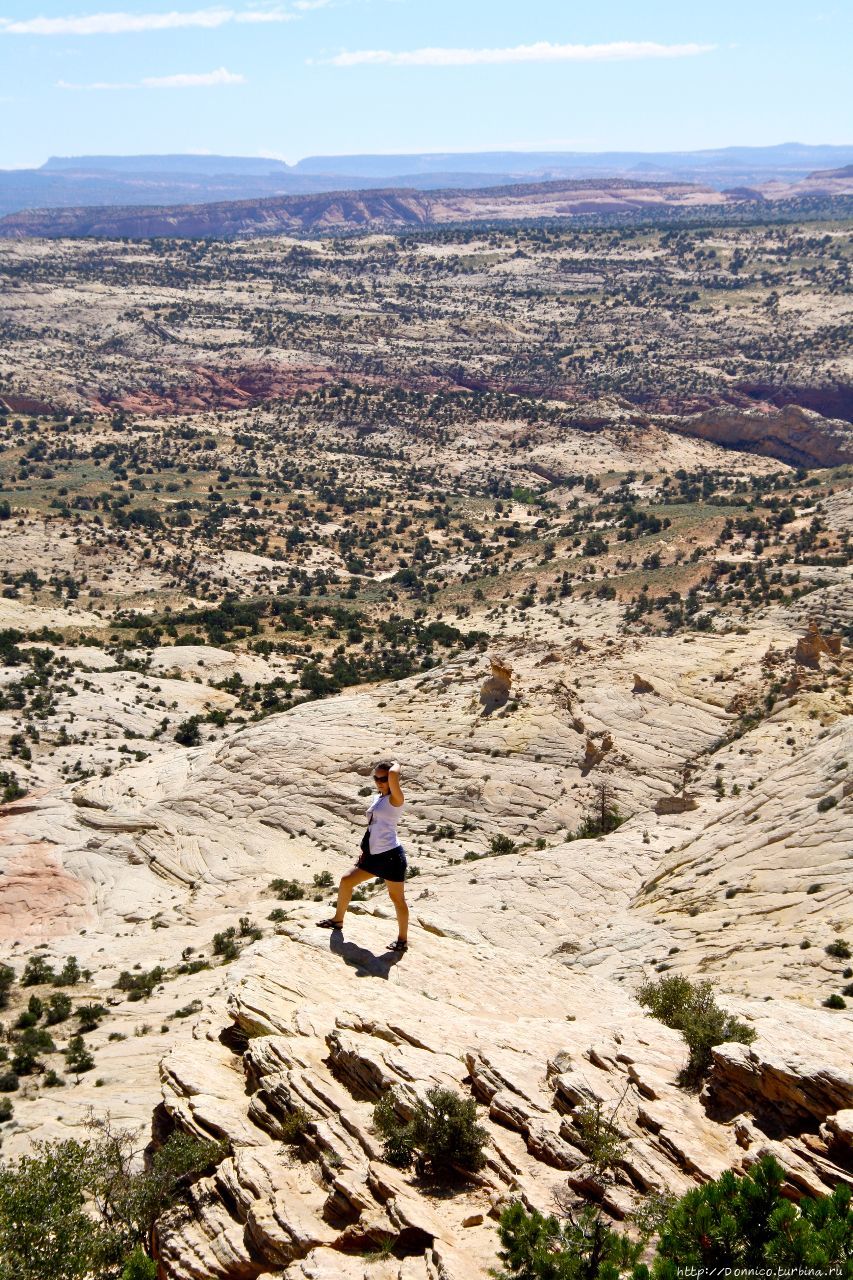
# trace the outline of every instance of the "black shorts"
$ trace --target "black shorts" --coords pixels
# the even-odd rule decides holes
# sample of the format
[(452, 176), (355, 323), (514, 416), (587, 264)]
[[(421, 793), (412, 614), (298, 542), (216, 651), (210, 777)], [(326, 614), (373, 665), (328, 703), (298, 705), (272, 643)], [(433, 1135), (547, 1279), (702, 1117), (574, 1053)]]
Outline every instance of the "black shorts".
[(357, 864), (359, 869), (387, 881), (400, 883), (405, 880), (407, 868), (407, 859), (401, 845), (379, 854), (361, 853)]

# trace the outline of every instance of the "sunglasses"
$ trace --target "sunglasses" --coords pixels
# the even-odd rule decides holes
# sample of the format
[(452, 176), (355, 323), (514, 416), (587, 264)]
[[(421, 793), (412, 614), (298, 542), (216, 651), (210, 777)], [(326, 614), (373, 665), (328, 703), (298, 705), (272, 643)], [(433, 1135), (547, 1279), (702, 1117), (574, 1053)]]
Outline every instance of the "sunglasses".
[(388, 775), (377, 775), (373, 775), (375, 781), (380, 782), (388, 782)]

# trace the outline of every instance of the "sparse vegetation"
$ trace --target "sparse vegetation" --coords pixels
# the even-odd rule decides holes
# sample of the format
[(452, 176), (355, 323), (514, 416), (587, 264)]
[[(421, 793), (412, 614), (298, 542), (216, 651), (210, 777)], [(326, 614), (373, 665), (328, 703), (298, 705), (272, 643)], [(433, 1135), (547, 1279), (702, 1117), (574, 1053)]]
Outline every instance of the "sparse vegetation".
[[(636, 1241), (613, 1229), (591, 1205), (572, 1212), (566, 1222), (526, 1210), (517, 1200), (501, 1213), (499, 1230), (503, 1270), (492, 1273), (501, 1280), (618, 1280), (622, 1275), (637, 1280), (676, 1280), (687, 1268), (739, 1270), (742, 1275), (756, 1275), (791, 1267), (846, 1268), (853, 1251), (853, 1218), (850, 1189), (841, 1183), (830, 1196), (802, 1198), (797, 1206), (782, 1195), (783, 1170), (771, 1155), (763, 1155), (742, 1178), (730, 1172), (687, 1193), (654, 1217)], [(658, 1236), (655, 1255), (650, 1267), (639, 1261), (651, 1230)]]
[(374, 1109), (374, 1123), (383, 1140), (385, 1157), (390, 1163), (404, 1167), (414, 1163), (419, 1172), (444, 1181), (453, 1175), (478, 1170), (484, 1163), (483, 1147), (487, 1139), (486, 1131), (477, 1123), (477, 1108), (473, 1099), (465, 1099), (452, 1090), (435, 1086), (427, 1090), (425, 1101), (417, 1101), (406, 1121), (399, 1118), (398, 1105), (392, 1092), (386, 1093)]
[(225, 1152), (221, 1146), (174, 1133), (155, 1153), (149, 1168), (142, 1169), (134, 1135), (103, 1120), (92, 1122), (92, 1136), (88, 1141), (36, 1142), (30, 1154), (0, 1165), (0, 1268), (3, 1274), (26, 1280), (87, 1280), (96, 1273), (100, 1280), (148, 1280), (157, 1273), (149, 1266), (153, 1227), (158, 1217), (177, 1199), (188, 1180), (213, 1167)]
[(694, 983), (680, 975), (670, 975), (641, 985), (637, 992), (637, 999), (652, 1015), (667, 1026), (682, 1032), (689, 1049), (689, 1059), (679, 1078), (681, 1083), (690, 1087), (697, 1087), (709, 1070), (712, 1062), (711, 1050), (715, 1045), (731, 1041), (749, 1044), (756, 1038), (756, 1031), (744, 1022), (723, 1010), (716, 1003), (713, 984), (707, 980)]
[(299, 900), (305, 897), (305, 891), (304, 886), (294, 879), (287, 879), (277, 878), (271, 882), (269, 888), (279, 900), (288, 901), (292, 901)]
[(516, 852), (518, 847), (515, 841), (503, 834), (498, 833), (490, 838), (489, 847), (489, 851), (492, 855), (499, 856), (511, 854)]
[(122, 971), (115, 985), (117, 989), (127, 993), (127, 998), (131, 1001), (136, 1001), (150, 997), (155, 987), (159, 986), (164, 981), (165, 971), (161, 966), (154, 966), (151, 970), (138, 972)]

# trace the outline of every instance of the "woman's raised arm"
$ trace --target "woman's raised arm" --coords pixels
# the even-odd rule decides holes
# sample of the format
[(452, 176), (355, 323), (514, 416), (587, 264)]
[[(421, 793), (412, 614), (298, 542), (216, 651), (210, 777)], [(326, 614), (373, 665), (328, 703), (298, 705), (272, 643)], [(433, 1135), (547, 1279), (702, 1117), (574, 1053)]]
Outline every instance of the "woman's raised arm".
[(388, 772), (389, 796), (391, 804), (397, 807), (401, 806), (404, 802), (404, 796), (400, 784), (400, 767), (399, 763), (395, 761), (391, 765)]

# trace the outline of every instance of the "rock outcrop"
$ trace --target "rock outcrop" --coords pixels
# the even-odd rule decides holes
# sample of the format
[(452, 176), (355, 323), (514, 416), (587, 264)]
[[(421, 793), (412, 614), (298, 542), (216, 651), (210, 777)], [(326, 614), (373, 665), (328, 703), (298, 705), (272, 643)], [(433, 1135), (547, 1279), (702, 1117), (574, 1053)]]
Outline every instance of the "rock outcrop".
[[(104, 1088), (84, 1077), (60, 1115), (49, 1096), (15, 1103), (22, 1127), (5, 1140), (14, 1153), (32, 1132), (65, 1137), (94, 1101), (139, 1124), (161, 1058), (160, 1140), (170, 1126), (226, 1141), (229, 1154), (160, 1225), (159, 1246), (167, 1280), (241, 1280), (267, 1275), (362, 1279), (365, 1253), (394, 1244), (394, 1280), (480, 1280), (496, 1262), (495, 1216), (512, 1196), (549, 1211), (556, 1195), (596, 1196), (615, 1220), (623, 1220), (651, 1189), (677, 1193), (772, 1149), (786, 1170), (789, 1195), (828, 1187), (845, 1175), (850, 1094), (845, 1012), (819, 1007), (841, 972), (825, 945), (848, 932), (849, 724), (832, 689), (813, 695), (807, 668), (797, 699), (822, 698), (820, 718), (810, 716), (811, 701), (782, 703), (747, 735), (736, 736), (732, 698), (755, 705), (757, 655), (792, 648), (793, 623), (776, 619), (758, 633), (613, 639), (607, 602), (595, 602), (583, 618), (583, 638), (508, 639), (491, 661), (476, 649), (405, 681), (361, 688), (241, 727), (227, 738), (29, 800), (26, 814), (10, 805), (0, 832), (8, 865), (50, 848), (56, 860), (55, 894), (28, 919), (29, 937), (92, 968), (105, 1003), (119, 970), (193, 955), (214, 966), (164, 983), (147, 1006), (121, 1005), (114, 1016), (127, 1039), (91, 1038)], [(387, 950), (397, 924), (381, 886), (354, 904), (343, 937), (315, 928), (324, 902), (290, 901), (267, 924), (271, 876), (295, 878), (309, 890), (314, 875), (350, 866), (370, 763), (380, 751), (398, 753), (412, 782), (403, 835), (418, 876), (410, 880), (411, 948), (403, 957)], [(486, 1167), (448, 1199), (431, 1198), (417, 1179), (386, 1164), (371, 1118), (376, 1098), (393, 1087), (402, 1112), (434, 1082), (476, 1099), (489, 1137)], [(722, 1005), (756, 1027), (753, 1046), (722, 1046), (704, 1098), (677, 1087), (685, 1042), (642, 1011), (631, 994), (639, 981), (668, 970), (713, 979)], [(596, 1184), (586, 1162), (577, 1108), (597, 1100), (615, 1116), (626, 1147), (613, 1180)], [(245, 915), (259, 919), (267, 935), (223, 970), (210, 938)], [(629, 820), (602, 839), (572, 839), (604, 782)], [(587, 779), (573, 722), (581, 711), (596, 750), (612, 745)], [(697, 809), (655, 811), (687, 774)], [(488, 716), (480, 699), (484, 679), (498, 682), (507, 699)], [(816, 681), (841, 684), (848, 657), (843, 651)], [(655, 696), (634, 694), (636, 670), (654, 671)], [(24, 888), (4, 922), (19, 937)], [(183, 1014), (190, 999), (200, 1005), (192, 1037)], [(135, 1038), (142, 1017), (166, 1030)], [(217, 675), (226, 657), (210, 651)]]
[[(231, 1037), (219, 1037), (215, 1025), (201, 1026), (193, 1044), (169, 1055), (162, 1065), (163, 1101), (170, 1124), (194, 1135), (227, 1139), (230, 1153), (214, 1174), (197, 1185), (187, 1203), (161, 1221), (157, 1238), (168, 1280), (194, 1280), (198, 1275), (237, 1280), (284, 1268), (287, 1275), (348, 1275), (353, 1255), (390, 1243), (405, 1276), (482, 1277), (496, 1260), (495, 1217), (512, 1197), (549, 1212), (554, 1195), (595, 1194), (615, 1220), (623, 1220), (649, 1191), (682, 1192), (728, 1167), (743, 1168), (771, 1148), (787, 1172), (789, 1195), (826, 1190), (846, 1174), (835, 1162), (846, 1142), (853, 1078), (830, 1025), (789, 1007), (755, 1019), (759, 1035), (754, 1046), (719, 1046), (710, 1085), (703, 1099), (676, 1086), (685, 1051), (681, 1037), (649, 1019), (626, 992), (612, 986), (605, 1002), (599, 976), (527, 956), (523, 1007), (519, 1006), (516, 943), (483, 946), (427, 933), (401, 963), (381, 947), (389, 910), (378, 905), (351, 917), (344, 938), (318, 934), (310, 914), (300, 905), (275, 939), (230, 970)], [(476, 1098), (488, 1137), (485, 1168), (442, 1198), (428, 1196), (416, 1175), (387, 1165), (371, 1116), (374, 1103), (391, 1088), (403, 1116), (432, 1084)], [(600, 1102), (623, 1138), (623, 1151), (613, 1178), (592, 1179), (577, 1112)], [(793, 1045), (780, 1050), (774, 1026), (790, 1015)], [(826, 1140), (805, 1132), (825, 1123)]]
[(819, 665), (822, 656), (837, 658), (841, 652), (842, 636), (834, 635), (822, 635), (816, 622), (812, 621), (809, 625), (805, 636), (800, 637), (797, 641), (794, 657), (798, 664), (815, 667)]
[(817, 413), (788, 403), (779, 409), (768, 405), (744, 410), (721, 406), (681, 420), (672, 419), (666, 423), (671, 430), (718, 444), (775, 458), (795, 466), (814, 467), (832, 467), (853, 461), (853, 426), (844, 420), (826, 418)]
[(491, 674), (480, 689), (480, 702), (483, 708), (483, 714), (488, 715), (504, 706), (509, 699), (513, 677), (513, 669), (504, 658), (497, 656), (490, 657)]

